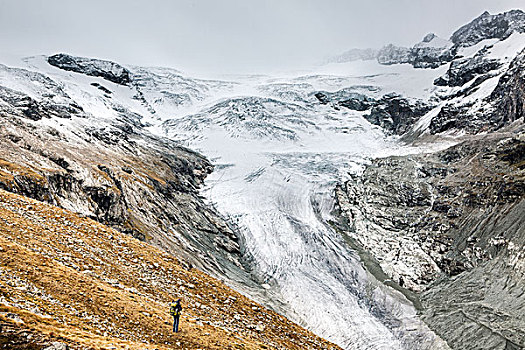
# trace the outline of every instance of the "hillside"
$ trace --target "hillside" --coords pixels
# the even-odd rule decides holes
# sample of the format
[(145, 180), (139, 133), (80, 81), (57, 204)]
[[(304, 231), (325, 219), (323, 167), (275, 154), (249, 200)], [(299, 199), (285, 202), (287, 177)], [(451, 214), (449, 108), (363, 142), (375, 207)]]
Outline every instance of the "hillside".
[[(212, 164), (201, 155), (179, 146), (165, 138), (155, 136), (147, 132), (141, 116), (115, 101), (105, 101), (100, 89), (88, 83), (78, 95), (84, 96), (89, 92), (94, 94), (82, 99), (74, 95), (75, 91), (66, 92), (64, 84), (39, 73), (0, 65), (0, 108), (2, 126), (0, 130), (0, 188), (55, 205), (91, 218), (183, 258), (195, 266), (220, 275), (231, 274), (238, 280), (243, 273), (238, 237), (218, 213), (204, 203), (198, 192), (204, 179), (213, 169)], [(99, 103), (97, 109), (89, 113), (88, 106)], [(80, 101), (73, 100), (70, 94)], [(197, 251), (201, 254), (189, 253)]]
[[(319, 338), (273, 312), (253, 302), (197, 269), (184, 267), (176, 258), (156, 248), (94, 221), (44, 203), (0, 190), (0, 323), (2, 327), (0, 346), (13, 349), (42, 349), (54, 342), (68, 344), (71, 349), (270, 349), (337, 349), (337, 347)], [(181, 324), (182, 331), (177, 334), (171, 333), (171, 318), (168, 312), (168, 303), (175, 298), (181, 298), (184, 309)]]

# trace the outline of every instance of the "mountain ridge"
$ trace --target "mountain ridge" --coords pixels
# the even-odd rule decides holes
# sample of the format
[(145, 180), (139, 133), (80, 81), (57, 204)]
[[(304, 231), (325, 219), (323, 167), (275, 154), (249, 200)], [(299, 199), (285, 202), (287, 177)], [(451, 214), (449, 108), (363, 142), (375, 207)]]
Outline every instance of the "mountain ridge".
[(426, 34), (420, 43), (416, 43), (412, 48), (401, 47), (394, 44), (389, 44), (379, 49), (351, 49), (342, 54), (327, 59), (326, 63), (339, 63), (357, 60), (371, 60), (375, 59), (381, 64), (387, 65), (408, 63), (417, 68), (436, 68), (453, 60), (458, 54), (459, 49), (473, 46), (484, 40), (491, 39), (505, 40), (513, 33), (525, 33), (525, 14), (522, 10), (516, 9), (492, 16), (487, 10), (481, 15), (458, 29), (452, 34), (448, 40), (440, 38), (433, 33)]

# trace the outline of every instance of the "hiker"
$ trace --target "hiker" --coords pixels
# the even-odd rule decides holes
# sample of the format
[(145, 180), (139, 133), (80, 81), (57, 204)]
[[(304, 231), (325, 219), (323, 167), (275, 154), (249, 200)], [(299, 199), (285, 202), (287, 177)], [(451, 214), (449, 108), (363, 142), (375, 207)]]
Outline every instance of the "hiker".
[(180, 313), (182, 309), (181, 305), (180, 304), (180, 300), (179, 298), (176, 302), (172, 302), (170, 306), (170, 313), (173, 317), (174, 319), (173, 328), (173, 332), (178, 332), (179, 330), (179, 323)]

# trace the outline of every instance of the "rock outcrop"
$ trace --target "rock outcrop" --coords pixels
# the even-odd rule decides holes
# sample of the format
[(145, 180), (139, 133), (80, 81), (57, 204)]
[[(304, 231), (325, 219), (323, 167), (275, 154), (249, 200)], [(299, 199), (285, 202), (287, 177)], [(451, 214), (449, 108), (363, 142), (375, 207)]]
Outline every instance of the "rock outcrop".
[(373, 124), (381, 126), (385, 130), (387, 134), (403, 135), (425, 114), (432, 108), (430, 106), (418, 100), (412, 101), (395, 94), (388, 94), (377, 100), (371, 109), (369, 114), (365, 114), (363, 117)]
[(403, 135), (414, 125), (416, 121), (429, 111), (432, 107), (418, 100), (410, 100), (397, 94), (387, 94), (376, 100), (364, 94), (343, 90), (332, 93), (326, 92), (318, 92), (314, 95), (321, 104), (331, 104), (334, 108), (338, 109), (342, 107), (361, 112), (368, 111), (362, 115), (366, 119), (371, 123), (382, 127), (387, 134)]
[[(486, 47), (479, 51), (472, 57), (461, 59), (457, 59), (451, 62), (449, 68), (444, 76), (440, 77), (434, 81), (434, 84), (440, 86), (462, 86), (476, 77), (500, 68), (502, 65), (498, 59), (491, 58), (487, 58), (486, 55), (489, 47)], [(491, 76), (486, 76), (485, 79), (489, 78)], [(479, 84), (481, 80), (476, 83)]]
[(131, 82), (129, 70), (116, 63), (110, 61), (81, 57), (77, 57), (61, 53), (61, 54), (52, 55), (47, 58), (48, 63), (61, 69), (84, 74), (89, 76), (100, 77), (117, 84), (123, 85), (127, 85)]
[[(497, 130), (523, 118), (524, 114), (525, 95), (524, 92), (525, 80), (523, 72), (525, 67), (525, 51), (523, 51), (515, 57), (511, 63), (508, 70), (499, 78), (498, 83), (492, 92), (482, 101), (485, 107), (472, 112), (471, 109), (474, 103), (467, 103), (459, 104), (456, 102), (445, 104), (431, 121), (429, 128), (430, 132), (435, 134), (450, 130), (463, 130), (472, 133), (476, 133)], [(472, 78), (470, 75), (472, 71), (457, 70), (459, 80), (464, 81)], [(475, 82), (472, 86), (476, 86)]]
[(4, 103), (0, 107), (0, 111), (4, 113), (10, 113), (18, 115), (26, 119), (37, 121), (45, 118), (49, 119), (54, 117), (58, 118), (71, 119), (72, 116), (83, 117), (84, 115), (82, 107), (71, 101), (67, 101), (70, 103), (62, 104), (51, 103), (48, 101), (38, 101), (24, 94), (11, 89), (0, 86), (0, 98)]
[(339, 107), (344, 107), (352, 110), (359, 111), (365, 111), (371, 108), (376, 102), (376, 100), (364, 94), (351, 91), (342, 90), (333, 93), (329, 92), (321, 91), (315, 93), (314, 95), (317, 100), (322, 104), (331, 104), (334, 108), (339, 109)]

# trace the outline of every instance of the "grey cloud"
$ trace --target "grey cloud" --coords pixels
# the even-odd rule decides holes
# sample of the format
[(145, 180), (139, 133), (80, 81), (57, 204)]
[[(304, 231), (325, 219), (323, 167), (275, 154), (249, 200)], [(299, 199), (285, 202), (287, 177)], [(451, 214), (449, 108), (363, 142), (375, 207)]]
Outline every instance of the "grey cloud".
[(64, 52), (80, 55), (111, 59), (130, 64), (171, 66), (179, 69), (201, 72), (261, 72), (278, 69), (296, 68), (318, 61), (324, 56), (341, 52), (353, 47), (378, 47), (391, 42), (402, 45), (410, 45), (418, 41), (429, 31), (448, 38), (452, 31), (487, 10), (495, 13), (523, 6), (523, 0), (444, 0), (438, 1), (416, 0), (377, 0), (373, 1), (313, 0), (230, 0), (174, 1), (92, 0), (88, 1), (70, 0), (0, 0), (0, 47), (3, 52), (21, 55), (48, 54)]

